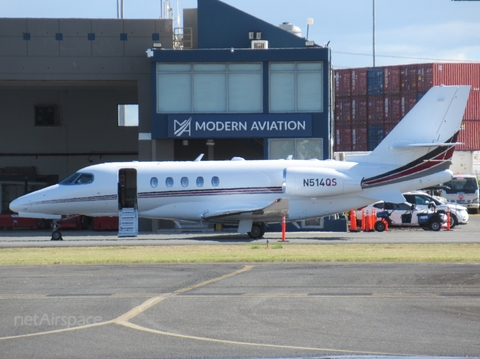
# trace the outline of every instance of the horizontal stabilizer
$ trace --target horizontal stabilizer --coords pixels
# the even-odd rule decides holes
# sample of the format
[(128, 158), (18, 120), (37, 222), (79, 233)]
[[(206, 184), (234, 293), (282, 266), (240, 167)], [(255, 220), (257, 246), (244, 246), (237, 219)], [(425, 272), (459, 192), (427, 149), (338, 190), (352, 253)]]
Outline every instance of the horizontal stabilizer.
[(464, 144), (461, 142), (456, 142), (452, 143), (419, 143), (403, 144), (393, 145), (392, 148), (395, 149), (409, 148), (422, 147), (447, 147), (459, 145)]
[(249, 218), (258, 220), (267, 221), (271, 218), (277, 220), (284, 214), (287, 214), (289, 209), (289, 198), (280, 198), (272, 202), (262, 204), (258, 203), (239, 203), (232, 205), (230, 209), (224, 208), (219, 208), (216, 210), (207, 212), (202, 215), (202, 218), (209, 221), (221, 219), (237, 220)]

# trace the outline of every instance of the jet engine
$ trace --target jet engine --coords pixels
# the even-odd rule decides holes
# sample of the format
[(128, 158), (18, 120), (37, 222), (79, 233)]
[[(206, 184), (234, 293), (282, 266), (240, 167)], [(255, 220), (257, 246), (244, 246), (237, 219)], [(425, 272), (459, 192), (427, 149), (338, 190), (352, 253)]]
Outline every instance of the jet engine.
[(345, 194), (362, 191), (361, 178), (353, 178), (343, 173), (333, 169), (323, 168), (294, 167), (285, 169), (284, 191), (286, 194), (309, 197), (328, 196)]

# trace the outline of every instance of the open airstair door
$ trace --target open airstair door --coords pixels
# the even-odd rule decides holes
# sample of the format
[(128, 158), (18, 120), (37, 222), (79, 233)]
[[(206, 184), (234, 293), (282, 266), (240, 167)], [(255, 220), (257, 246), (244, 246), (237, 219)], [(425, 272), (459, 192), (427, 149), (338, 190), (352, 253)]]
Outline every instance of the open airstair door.
[(119, 169), (118, 183), (119, 227), (118, 237), (136, 237), (138, 234), (138, 217), (137, 194), (137, 173), (136, 169), (129, 168)]

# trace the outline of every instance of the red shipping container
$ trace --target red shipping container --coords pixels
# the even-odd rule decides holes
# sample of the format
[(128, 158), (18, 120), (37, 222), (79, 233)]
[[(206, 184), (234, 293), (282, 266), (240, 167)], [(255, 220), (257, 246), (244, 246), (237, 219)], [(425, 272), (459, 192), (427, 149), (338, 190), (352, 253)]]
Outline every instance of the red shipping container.
[(336, 131), (336, 143), (335, 145), (336, 151), (352, 151), (352, 133), (351, 126), (337, 126)]
[(466, 120), (480, 120), (480, 91), (476, 91), (471, 89), (467, 103), (463, 119)]
[(415, 94), (409, 94), (407, 95), (402, 95), (401, 98), (401, 110), (402, 118), (414, 107), (417, 102), (417, 95)]
[(118, 217), (95, 217), (94, 220), (94, 230), (101, 231), (118, 230)]
[(354, 125), (365, 125), (367, 124), (368, 116), (368, 105), (367, 96), (354, 96), (356, 97), (352, 97), (352, 104), (351, 109), (352, 107), (352, 119), (351, 124)]
[(352, 69), (351, 76), (351, 87), (352, 85), (351, 92), (352, 96), (366, 95), (367, 93), (367, 68), (361, 68), (357, 69)]
[(461, 142), (462, 144), (455, 147), (456, 150), (461, 151), (473, 151), (480, 150), (480, 121), (463, 121), (462, 125), (457, 138), (457, 142)]
[(402, 115), (401, 96), (397, 94), (398, 95), (391, 95), (385, 96), (385, 123), (397, 124), (403, 117)]
[(429, 63), (431, 64), (418, 64), (417, 67), (417, 91), (420, 93), (424, 93), (428, 91), (433, 85), (433, 64)]
[(433, 86), (442, 85), (471, 85), (473, 91), (480, 91), (480, 63), (432, 63), (433, 71)]
[(385, 96), (368, 96), (368, 124), (383, 124), (385, 115)]
[(416, 63), (411, 65), (405, 65), (401, 66), (400, 77), (400, 93), (414, 93), (418, 92), (417, 87), (417, 67)]
[(350, 96), (351, 94), (351, 75), (352, 77), (351, 69), (343, 69), (341, 70), (336, 70), (335, 73), (335, 96)]
[(340, 116), (340, 123), (337, 123), (337, 125), (350, 125), (350, 124), (352, 120), (352, 101), (351, 97), (342, 97), (344, 98), (340, 98), (341, 115)]
[(367, 127), (365, 126), (355, 126), (353, 127), (352, 128), (352, 150), (355, 151), (367, 151)]
[(385, 130), (384, 135), (385, 133), (385, 137), (394, 129), (397, 124), (391, 123), (387, 123), (384, 128)]
[(390, 67), (385, 67), (384, 70), (384, 93), (387, 94), (399, 94), (401, 86), (400, 85), (400, 66), (392, 66)]

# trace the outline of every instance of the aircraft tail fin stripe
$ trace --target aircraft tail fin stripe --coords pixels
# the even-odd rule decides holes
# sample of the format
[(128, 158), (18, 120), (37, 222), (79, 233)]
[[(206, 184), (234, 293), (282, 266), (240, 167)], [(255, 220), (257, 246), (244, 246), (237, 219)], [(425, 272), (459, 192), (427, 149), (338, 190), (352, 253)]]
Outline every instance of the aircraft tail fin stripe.
[(454, 145), (448, 148), (440, 147), (430, 152), (426, 155), (406, 165), (389, 172), (371, 178), (367, 178), (362, 181), (362, 188), (373, 187), (406, 180), (409, 178), (413, 179), (439, 171), (444, 170), (449, 168), (451, 164), (451, 159), (454, 152)]

